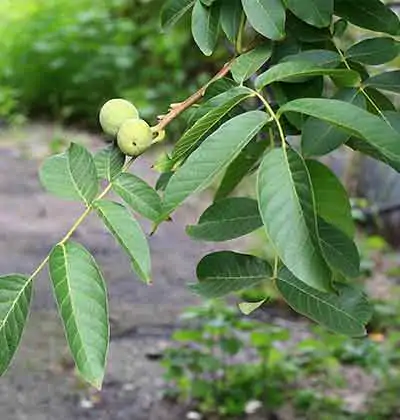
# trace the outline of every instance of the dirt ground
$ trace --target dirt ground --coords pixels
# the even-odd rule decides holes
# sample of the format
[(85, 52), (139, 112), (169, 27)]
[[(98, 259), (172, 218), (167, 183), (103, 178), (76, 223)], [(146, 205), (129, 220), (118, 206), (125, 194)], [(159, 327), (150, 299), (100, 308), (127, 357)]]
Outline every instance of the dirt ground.
[[(184, 233), (185, 224), (194, 222), (206, 204), (203, 194), (190, 201), (174, 215), (174, 221), (161, 226), (157, 234), (150, 238), (153, 264), (154, 286), (148, 287), (139, 282), (131, 272), (128, 259), (94, 217), (90, 218), (78, 231), (75, 238), (83, 243), (96, 257), (108, 282), (112, 331), (112, 339), (104, 388), (101, 393), (93, 393), (78, 380), (73, 371), (60, 324), (56, 314), (47, 273), (41, 273), (36, 282), (31, 315), (19, 350), (10, 369), (0, 381), (0, 420), (67, 420), (74, 419), (173, 420), (185, 418), (186, 414), (159, 403), (162, 371), (158, 363), (150, 360), (149, 355), (162, 351), (182, 309), (197, 300), (184, 285), (193, 279), (196, 262), (213, 247), (191, 241)], [(76, 132), (61, 132), (58, 128), (37, 124), (18, 129), (0, 131), (0, 273), (31, 273), (52, 247), (70, 227), (72, 222), (82, 211), (81, 204), (62, 201), (47, 194), (40, 186), (37, 174), (40, 163), (49, 152), (50, 141), (55, 137), (81, 141), (93, 151), (104, 144), (99, 138)], [(135, 173), (152, 183), (158, 175), (151, 169), (151, 159), (140, 159), (134, 166)], [(144, 223), (145, 229), (150, 227)]]

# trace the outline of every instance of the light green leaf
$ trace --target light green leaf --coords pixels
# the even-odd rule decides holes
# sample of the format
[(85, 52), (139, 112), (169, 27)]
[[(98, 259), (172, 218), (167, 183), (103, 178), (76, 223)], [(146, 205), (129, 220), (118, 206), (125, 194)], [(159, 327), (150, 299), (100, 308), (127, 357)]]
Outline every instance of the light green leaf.
[(233, 43), (235, 43), (239, 31), (242, 15), (242, 9), (241, 0), (222, 0), (220, 12), (220, 22), (222, 29), (229, 40)]
[(128, 173), (124, 173), (120, 175), (113, 181), (112, 186), (113, 190), (131, 207), (131, 209), (137, 212), (143, 216), (153, 221), (157, 221), (159, 219), (161, 212), (161, 200), (157, 192), (144, 181), (135, 175)]
[(266, 113), (259, 111), (251, 111), (240, 115), (226, 122), (216, 131), (209, 136), (189, 157), (183, 165), (174, 174), (167, 185), (164, 196), (163, 211), (166, 217), (187, 198), (192, 194), (203, 189), (208, 186), (215, 176), (225, 168), (237, 157), (240, 152), (261, 129), (266, 125), (270, 118)]
[(255, 84), (257, 89), (261, 89), (272, 83), (281, 81), (286, 82), (298, 82), (299, 78), (307, 77), (322, 76), (326, 75), (338, 80), (342, 85), (353, 86), (360, 81), (360, 77), (358, 73), (351, 70), (328, 68), (320, 66), (308, 61), (296, 61), (279, 63), (257, 77)]
[(399, 19), (395, 13), (390, 8), (379, 0), (335, 0), (335, 14), (344, 18), (355, 25), (378, 32), (384, 32), (394, 35), (398, 35), (400, 28), (400, 24)]
[(127, 210), (124, 206), (114, 202), (103, 200), (94, 201), (94, 207), (101, 218), (114, 237), (127, 253), (131, 259), (136, 272), (142, 280), (148, 284), (151, 283), (151, 267), (149, 246), (146, 238), (139, 224), (136, 220)]
[(392, 38), (386, 37), (380, 37), (378, 38), (373, 38), (365, 39), (351, 46), (346, 52), (346, 58), (355, 61), (368, 65), (378, 65), (386, 63), (397, 57), (400, 51), (399, 43)]
[(340, 180), (336, 176), (326, 165), (314, 160), (307, 160), (306, 163), (311, 179), (315, 200), (317, 214), (327, 222), (335, 226), (344, 232), (350, 238), (354, 237), (355, 231), (355, 227), (351, 212), (351, 207), (348, 195)]
[(391, 71), (385, 72), (375, 76), (368, 78), (364, 83), (365, 86), (392, 92), (400, 94), (400, 69), (395, 71)]
[[(302, 151), (305, 156), (320, 156), (328, 153), (334, 150), (346, 142), (350, 137), (350, 133), (342, 130), (337, 127), (316, 118), (309, 117), (303, 126), (301, 142)], [(358, 89), (352, 88), (348, 88), (339, 91), (335, 96), (334, 99), (341, 100), (355, 105), (361, 108), (365, 109), (366, 105), (366, 101), (364, 95), (362, 95)]]
[(322, 290), (330, 290), (331, 274), (325, 262), (320, 249), (317, 227), (317, 217), (312, 187), (310, 177), (305, 163), (299, 154), (291, 149), (285, 150), (279, 148), (268, 152), (265, 156), (258, 172), (257, 189), (260, 211), (267, 234), (282, 262), (300, 279), (315, 288)]
[(254, 29), (261, 34), (266, 37), (273, 40), (279, 40), (285, 37), (285, 9), (281, 1), (282, 0), (242, 0), (242, 3), (244, 10), (249, 22)]
[(81, 197), (70, 177), (70, 174), (68, 170), (68, 157), (66, 153), (62, 153), (50, 157), (46, 159), (40, 169), (39, 174), (40, 180), (44, 188), (49, 192), (61, 198), (71, 200), (80, 201)]
[(195, 0), (167, 0), (164, 5), (161, 12), (161, 24), (164, 29), (168, 29), (174, 25), (186, 12), (188, 12), (195, 2)]
[(219, 105), (210, 109), (204, 116), (197, 120), (193, 126), (186, 131), (176, 144), (172, 153), (172, 161), (176, 163), (184, 159), (197, 147), (198, 143), (202, 140), (203, 136), (210, 132), (231, 110), (241, 102), (253, 95), (253, 92), (249, 89), (245, 87), (236, 87), (225, 93), (224, 98)]
[(272, 54), (272, 44), (268, 42), (261, 45), (248, 52), (241, 55), (235, 60), (231, 68), (231, 70), (234, 80), (238, 83), (242, 83), (248, 79), (254, 74), (268, 61)]
[(382, 119), (354, 105), (345, 102), (332, 99), (311, 98), (309, 99), (298, 99), (290, 102), (282, 106), (278, 112), (278, 115), (288, 112), (297, 112), (309, 115), (323, 120), (339, 127), (358, 137), (360, 137), (373, 146), (387, 159), (396, 161), (400, 161), (400, 134), (398, 133)]
[(57, 196), (62, 198), (82, 201), (86, 204), (89, 205), (97, 195), (99, 186), (95, 164), (91, 154), (82, 146), (72, 142), (70, 148), (64, 153), (50, 157), (45, 161), (40, 170), (39, 174), (42, 185), (50, 192)]
[(282, 296), (291, 307), (296, 311), (323, 325), (331, 330), (340, 334), (357, 337), (366, 335), (365, 325), (370, 319), (372, 312), (372, 308), (363, 293), (347, 285), (336, 285), (339, 289), (338, 295), (331, 293), (323, 293), (308, 286), (303, 282), (299, 280), (287, 269), (283, 268), (279, 272), (276, 282), (277, 287)]
[(205, 256), (199, 263), (197, 267), (197, 275), (199, 282), (188, 286), (196, 293), (206, 298), (216, 298), (224, 296), (230, 293), (253, 287), (261, 282), (270, 278), (272, 274), (272, 270), (268, 262), (254, 256), (227, 251), (220, 251)]
[(258, 208), (257, 201), (246, 197), (233, 197), (218, 201), (210, 206), (201, 216), (197, 225), (188, 226), (186, 230), (187, 234), (194, 239), (208, 241), (212, 241), (216, 242), (234, 239), (250, 233), (262, 226), (262, 222)]
[(216, 45), (218, 37), (219, 21), (219, 7), (216, 3), (209, 7), (204, 6), (200, 0), (197, 0), (194, 5), (192, 16), (192, 34), (196, 43), (204, 55), (208, 56), (212, 54)]
[(109, 342), (109, 329), (107, 295), (105, 283), (101, 272), (94, 259), (88, 251), (77, 243), (70, 242), (56, 246), (50, 254), (49, 269), (60, 316), (62, 320), (67, 340), (77, 368), (84, 379), (100, 390), (103, 380)]
[(356, 246), (352, 240), (345, 234), (334, 226), (325, 222), (322, 218), (318, 218), (318, 229), (322, 252), (329, 266), (334, 270), (342, 274), (347, 278), (354, 278), (360, 276), (360, 257)]
[(9, 366), (20, 342), (29, 311), (32, 292), (32, 285), (31, 280), (24, 276), (17, 274), (10, 274), (12, 275), (0, 276), (0, 376), (3, 375)]
[(214, 199), (216, 201), (226, 197), (236, 188), (243, 179), (256, 165), (261, 158), (265, 150), (269, 145), (268, 141), (263, 140), (259, 141), (252, 141), (244, 148), (234, 161), (229, 165), (217, 190)]
[(333, 14), (334, 4), (334, 0), (285, 0), (286, 5), (293, 13), (295, 15), (302, 20), (311, 25), (322, 28), (330, 25)]
[(94, 155), (94, 161), (96, 166), (98, 177), (111, 181), (120, 174), (122, 170), (125, 163), (126, 158), (119, 148), (116, 144), (113, 144), (101, 150)]

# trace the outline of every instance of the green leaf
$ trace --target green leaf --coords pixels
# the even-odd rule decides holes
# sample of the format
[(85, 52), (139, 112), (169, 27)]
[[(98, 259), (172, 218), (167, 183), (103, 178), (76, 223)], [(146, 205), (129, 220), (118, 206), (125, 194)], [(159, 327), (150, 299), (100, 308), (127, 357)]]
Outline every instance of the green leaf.
[(123, 173), (114, 180), (112, 184), (113, 190), (130, 206), (132, 210), (153, 221), (158, 221), (161, 213), (161, 200), (157, 192), (144, 181), (135, 175), (128, 173)]
[(204, 116), (197, 120), (195, 124), (185, 132), (176, 144), (172, 153), (172, 161), (176, 163), (186, 158), (196, 147), (203, 136), (210, 132), (212, 128), (216, 126), (234, 107), (247, 98), (253, 95), (252, 91), (245, 87), (236, 87), (227, 92), (224, 96), (224, 100), (216, 107), (211, 108)]
[(355, 231), (355, 227), (351, 211), (351, 207), (348, 195), (340, 180), (336, 176), (329, 168), (322, 163), (314, 160), (307, 160), (306, 163), (311, 179), (315, 200), (317, 214), (327, 222), (335, 226), (344, 232), (350, 238), (354, 237)]
[(265, 150), (270, 145), (266, 140), (257, 141), (253, 141), (246, 146), (232, 163), (228, 167), (219, 186), (214, 198), (215, 201), (227, 197), (239, 184), (243, 179), (256, 165)]
[(331, 330), (340, 334), (357, 337), (366, 335), (366, 331), (364, 326), (370, 319), (372, 312), (371, 306), (362, 292), (347, 285), (336, 285), (340, 288), (338, 295), (325, 293), (315, 290), (296, 278), (288, 269), (284, 268), (279, 271), (276, 283), (278, 289), (282, 296), (291, 307), (296, 311), (323, 325)]
[(357, 61), (367, 65), (378, 65), (386, 63), (392, 60), (398, 56), (400, 50), (399, 47), (399, 43), (393, 39), (388, 37), (381, 37), (377, 38), (371, 38), (363, 40), (350, 47), (346, 53), (346, 59)]
[(188, 286), (196, 293), (206, 298), (216, 298), (224, 296), (230, 293), (253, 287), (272, 276), (272, 270), (268, 262), (254, 256), (227, 251), (220, 251), (205, 256), (199, 263), (197, 267), (197, 275), (199, 282)]
[(235, 43), (240, 27), (242, 16), (242, 9), (241, 0), (222, 0), (220, 12), (220, 22), (222, 29), (229, 40), (233, 43)]
[(261, 34), (266, 37), (273, 40), (279, 40), (285, 37), (285, 9), (281, 1), (282, 0), (242, 0), (242, 3), (244, 10), (249, 22), (254, 29)]
[(164, 5), (161, 12), (161, 24), (164, 29), (167, 29), (171, 27), (187, 12), (188, 12), (195, 2), (195, 0), (167, 0)]
[(212, 241), (216, 242), (234, 239), (250, 233), (262, 226), (262, 222), (258, 208), (257, 201), (249, 198), (241, 197), (234, 197), (221, 200), (211, 205), (201, 216), (197, 225), (188, 226), (186, 230), (187, 234), (194, 239), (208, 241)]
[(85, 204), (89, 205), (97, 195), (99, 186), (98, 182), (98, 178), (94, 161), (90, 153), (82, 146), (72, 142), (70, 148), (65, 152), (61, 154), (53, 156), (47, 159), (42, 166), (39, 174), (42, 185), (46, 188), (46, 190), (61, 198), (83, 201)]
[(203, 5), (200, 0), (197, 0), (194, 5), (192, 16), (192, 34), (196, 43), (204, 55), (208, 56), (212, 54), (216, 45), (218, 37), (219, 19), (219, 7), (216, 3), (209, 7)]
[(359, 74), (357, 72), (350, 70), (329, 68), (325, 68), (308, 61), (292, 61), (290, 62), (285, 62), (279, 63), (257, 77), (255, 84), (257, 89), (259, 90), (272, 83), (281, 81), (286, 82), (298, 82), (300, 77), (329, 76), (336, 80), (340, 80), (341, 84), (351, 86), (357, 84), (360, 80)]
[(369, 78), (363, 83), (367, 87), (371, 87), (400, 94), (400, 69), (395, 71), (389, 71)]
[[(400, 172), (400, 160), (392, 160), (387, 158), (374, 147), (362, 140), (354, 137), (352, 137), (347, 143), (348, 146), (355, 150), (357, 150), (364, 154), (365, 154), (383, 162), (390, 166), (398, 172)], [(385, 122), (390, 124), (392, 128), (400, 134), (400, 120), (399, 113), (394, 111), (384, 111), (383, 114), (386, 120)]]
[(335, 51), (325, 50), (313, 49), (299, 52), (295, 54), (291, 54), (283, 58), (280, 62), (292, 62), (296, 61), (305, 62), (309, 62), (314, 64), (319, 67), (334, 68), (340, 64), (342, 60), (339, 54)]
[(378, 32), (384, 32), (394, 35), (398, 35), (400, 27), (399, 19), (395, 13), (386, 5), (379, 0), (335, 0), (335, 14), (348, 20), (355, 25)]
[(131, 259), (136, 272), (142, 280), (148, 284), (151, 283), (151, 267), (149, 246), (146, 238), (139, 224), (136, 220), (127, 210), (123, 205), (114, 202), (103, 200), (94, 201), (94, 207), (101, 218), (114, 237), (127, 253)]
[(20, 342), (29, 311), (32, 292), (32, 284), (31, 280), (24, 276), (17, 274), (12, 274), (0, 277), (0, 376), (3, 375), (9, 366)]
[(347, 278), (354, 278), (360, 276), (360, 257), (356, 246), (352, 240), (345, 234), (334, 226), (325, 222), (322, 218), (318, 218), (318, 230), (322, 252), (329, 266), (334, 270), (342, 274)]
[(97, 171), (98, 177), (111, 181), (120, 174), (122, 170), (125, 163), (126, 158), (119, 148), (115, 143), (95, 153), (94, 160)]
[[(321, 156), (334, 150), (346, 142), (350, 138), (350, 134), (326, 122), (310, 116), (303, 126), (301, 141), (302, 151), (305, 156)], [(353, 104), (362, 108), (366, 108), (366, 103), (365, 98), (358, 89), (348, 88), (339, 91), (335, 96), (334, 99), (341, 100)]]
[(299, 18), (309, 24), (320, 28), (329, 26), (332, 18), (334, 6), (334, 0), (285, 0), (286, 6)]
[(100, 390), (103, 380), (109, 342), (109, 329), (107, 295), (105, 283), (101, 272), (94, 259), (88, 251), (77, 243), (70, 242), (56, 246), (50, 254), (49, 269), (60, 316), (62, 320), (67, 340), (76, 365), (80, 373), (85, 380)]
[(330, 290), (331, 273), (325, 262), (320, 249), (317, 228), (317, 219), (313, 192), (309, 174), (305, 163), (299, 154), (291, 149), (285, 150), (279, 148), (268, 152), (265, 156), (258, 172), (257, 188), (260, 211), (267, 234), (282, 262), (300, 279), (315, 288), (322, 290)]
[(163, 211), (166, 217), (187, 198), (192, 194), (203, 189), (208, 186), (215, 176), (225, 168), (237, 157), (240, 152), (261, 129), (266, 125), (270, 118), (266, 113), (259, 111), (251, 111), (240, 115), (226, 122), (216, 131), (209, 136), (189, 157), (183, 165), (174, 174), (167, 185), (164, 196)]
[(261, 45), (246, 53), (239, 56), (234, 62), (231, 68), (231, 70), (233, 77), (236, 82), (241, 84), (248, 79), (254, 74), (268, 61), (272, 54), (272, 44), (268, 42)]
[(396, 161), (400, 160), (400, 134), (396, 132), (393, 128), (380, 118), (354, 105), (345, 102), (332, 99), (327, 99), (314, 98), (310, 99), (297, 99), (282, 106), (278, 112), (278, 115), (287, 112), (297, 112), (313, 116), (321, 119), (346, 130), (356, 136), (362, 138), (376, 148), (385, 158)]

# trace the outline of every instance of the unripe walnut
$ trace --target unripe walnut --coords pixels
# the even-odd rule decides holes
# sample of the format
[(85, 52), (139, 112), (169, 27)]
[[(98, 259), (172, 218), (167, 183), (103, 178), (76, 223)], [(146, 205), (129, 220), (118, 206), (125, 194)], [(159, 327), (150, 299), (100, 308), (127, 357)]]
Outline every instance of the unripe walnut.
[(121, 99), (112, 99), (104, 104), (100, 111), (99, 118), (100, 124), (104, 132), (112, 136), (115, 136), (125, 120), (139, 118), (139, 114), (135, 106), (128, 101)]
[(118, 146), (123, 153), (129, 156), (137, 156), (144, 152), (152, 143), (153, 139), (153, 135), (152, 131), (150, 127), (144, 120), (140, 119), (129, 119), (124, 122), (118, 132), (117, 137)]

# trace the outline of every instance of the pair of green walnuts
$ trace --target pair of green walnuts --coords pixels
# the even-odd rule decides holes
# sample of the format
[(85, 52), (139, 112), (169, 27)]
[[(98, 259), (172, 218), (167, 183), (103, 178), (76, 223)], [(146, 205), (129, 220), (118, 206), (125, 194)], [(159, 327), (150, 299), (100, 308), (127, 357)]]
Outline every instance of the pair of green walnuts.
[(100, 110), (99, 119), (103, 131), (111, 136), (116, 137), (118, 146), (122, 152), (126, 155), (135, 157), (138, 156), (148, 149), (153, 143), (160, 141), (164, 133), (157, 130), (156, 127), (150, 127), (147, 122), (139, 118), (139, 112), (133, 104), (123, 99), (112, 99), (105, 103)]

